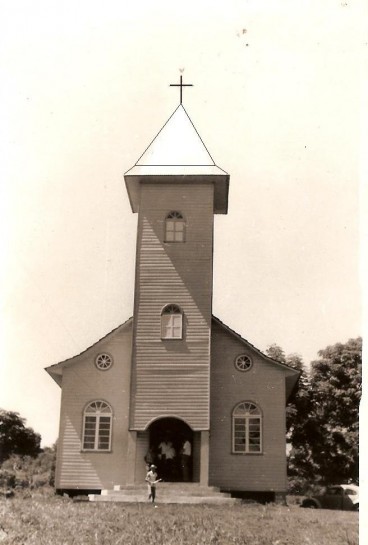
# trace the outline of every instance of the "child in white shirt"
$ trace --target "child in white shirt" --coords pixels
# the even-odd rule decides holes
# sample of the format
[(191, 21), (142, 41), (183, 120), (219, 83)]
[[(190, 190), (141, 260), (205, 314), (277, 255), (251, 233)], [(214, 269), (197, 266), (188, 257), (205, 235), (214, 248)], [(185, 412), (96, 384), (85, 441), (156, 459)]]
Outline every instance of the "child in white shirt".
[(147, 473), (145, 480), (147, 483), (149, 495), (148, 500), (152, 499), (151, 500), (153, 504), (155, 502), (156, 492), (156, 483), (160, 481), (162, 479), (158, 479), (158, 476), (156, 471), (157, 467), (153, 464), (150, 466), (150, 470)]

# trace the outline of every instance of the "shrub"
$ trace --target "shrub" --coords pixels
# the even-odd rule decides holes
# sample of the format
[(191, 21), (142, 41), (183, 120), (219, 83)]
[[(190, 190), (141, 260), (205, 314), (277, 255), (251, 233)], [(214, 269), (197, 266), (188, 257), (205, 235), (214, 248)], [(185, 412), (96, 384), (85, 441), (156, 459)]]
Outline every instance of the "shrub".
[(14, 488), (16, 480), (14, 472), (6, 469), (0, 469), (0, 488), (3, 489)]
[(0, 488), (11, 488), (24, 489), (28, 488), (33, 489), (48, 486), (53, 486), (54, 482), (56, 452), (56, 448), (46, 448), (35, 458), (28, 456), (11, 455), (0, 467)]

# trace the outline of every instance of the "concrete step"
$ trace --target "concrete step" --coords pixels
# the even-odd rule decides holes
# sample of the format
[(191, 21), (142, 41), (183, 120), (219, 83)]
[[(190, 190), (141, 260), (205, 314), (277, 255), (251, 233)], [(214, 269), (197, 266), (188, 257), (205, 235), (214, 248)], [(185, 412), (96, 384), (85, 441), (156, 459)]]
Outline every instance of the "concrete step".
[[(156, 485), (162, 489), (167, 488), (172, 489), (176, 489), (187, 490), (191, 492), (193, 490), (208, 490), (220, 492), (220, 488), (213, 486), (205, 486), (198, 483), (178, 482), (160, 482)], [(117, 491), (120, 490), (146, 490), (147, 487), (147, 483), (140, 483), (138, 484), (118, 485), (114, 485), (113, 490)]]
[[(233, 505), (241, 501), (234, 498), (218, 496), (184, 496), (170, 497), (172, 496), (162, 497), (158, 494), (156, 500), (156, 504), (200, 504)], [(131, 503), (151, 503), (148, 499), (147, 495), (111, 495), (97, 495), (89, 494), (89, 501), (94, 502), (108, 502)]]
[[(227, 493), (222, 493), (216, 490), (194, 489), (190, 491), (177, 488), (165, 488), (157, 487), (156, 489), (160, 496), (167, 497), (179, 497), (183, 496), (204, 497), (231, 497), (231, 495)], [(147, 492), (147, 488), (143, 489), (102, 490), (101, 495), (104, 496), (113, 496), (115, 497), (123, 495), (126, 496), (145, 495)]]
[[(239, 501), (230, 497), (230, 493), (222, 493), (218, 488), (214, 487), (202, 486), (198, 483), (158, 483), (156, 488), (157, 492), (157, 503), (162, 503), (169, 504), (173, 503), (188, 504), (233, 504)], [(89, 501), (96, 502), (103, 502), (148, 503), (148, 493), (146, 484), (138, 484), (136, 485), (115, 485), (113, 490), (102, 490), (100, 495), (89, 495)]]

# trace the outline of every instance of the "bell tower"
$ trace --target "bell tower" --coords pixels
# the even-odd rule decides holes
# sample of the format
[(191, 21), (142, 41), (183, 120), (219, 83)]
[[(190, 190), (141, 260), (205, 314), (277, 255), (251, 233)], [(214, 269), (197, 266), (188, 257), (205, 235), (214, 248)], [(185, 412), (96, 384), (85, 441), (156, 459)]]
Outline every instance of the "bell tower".
[(133, 333), (130, 431), (144, 431), (155, 419), (168, 417), (182, 420), (194, 431), (209, 435), (209, 403), (212, 300), (213, 238), (214, 214), (227, 214), (229, 175), (215, 164), (182, 104), (182, 78), (180, 84), (180, 104), (137, 162), (124, 176), (132, 210), (138, 217)]

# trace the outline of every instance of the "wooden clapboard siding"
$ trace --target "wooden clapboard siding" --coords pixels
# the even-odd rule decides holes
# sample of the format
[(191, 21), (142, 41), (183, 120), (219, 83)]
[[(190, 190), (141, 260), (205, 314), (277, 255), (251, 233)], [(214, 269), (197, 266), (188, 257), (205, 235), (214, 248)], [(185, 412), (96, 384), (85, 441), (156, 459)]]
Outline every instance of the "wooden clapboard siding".
[[(77, 488), (86, 489), (110, 488), (115, 484), (126, 483), (126, 470), (127, 440), (129, 421), (129, 408), (132, 326), (130, 321), (118, 329), (73, 361), (63, 369), (60, 427), (56, 474), (56, 488), (61, 489)], [(82, 452), (83, 412), (85, 407), (90, 401), (102, 399), (111, 405), (113, 412), (111, 452)], [(114, 359), (113, 367), (106, 371), (100, 371), (95, 366), (95, 357), (102, 352), (108, 352)]]
[[(194, 429), (209, 429), (209, 372), (210, 350), (213, 234), (213, 184), (156, 184), (150, 185), (142, 183), (138, 225), (134, 321), (133, 375), (131, 401), (132, 412), (131, 429), (144, 430), (151, 421), (159, 416), (175, 416), (183, 419)], [(164, 306), (170, 303), (178, 304), (184, 312), (184, 334), (182, 340), (161, 340), (161, 312)], [(186, 239), (184, 243), (164, 243), (165, 220), (168, 213), (173, 210), (182, 212), (186, 222)]]
[(193, 437), (192, 453), (193, 467), (192, 472), (193, 470), (193, 482), (199, 482), (200, 480), (200, 460), (201, 438), (201, 432), (194, 432)]
[(146, 475), (146, 464), (144, 458), (149, 448), (149, 434), (150, 433), (147, 431), (137, 433), (136, 449), (135, 472), (135, 482), (139, 483), (143, 483)]
[[(59, 452), (61, 446), (61, 456), (58, 457), (58, 469), (56, 477), (56, 488), (61, 488), (65, 489), (76, 488), (99, 489), (103, 487), (100, 477), (94, 466), (94, 462), (89, 454), (81, 452), (81, 443), (80, 428), (75, 425), (70, 417), (66, 416), (63, 419), (61, 434), (62, 445), (58, 446)], [(104, 454), (105, 459), (105, 463), (108, 463), (108, 454)]]
[[(284, 491), (286, 487), (285, 381), (285, 371), (278, 366), (268, 362), (252, 348), (243, 344), (236, 338), (223, 329), (218, 323), (213, 322), (212, 327), (211, 397), (211, 422), (209, 483), (224, 489), (254, 491)], [(263, 416), (263, 454), (232, 454), (232, 410), (240, 401), (252, 401), (261, 408)], [(240, 354), (247, 354), (253, 359), (253, 366), (248, 372), (239, 372), (234, 365), (235, 357)]]

